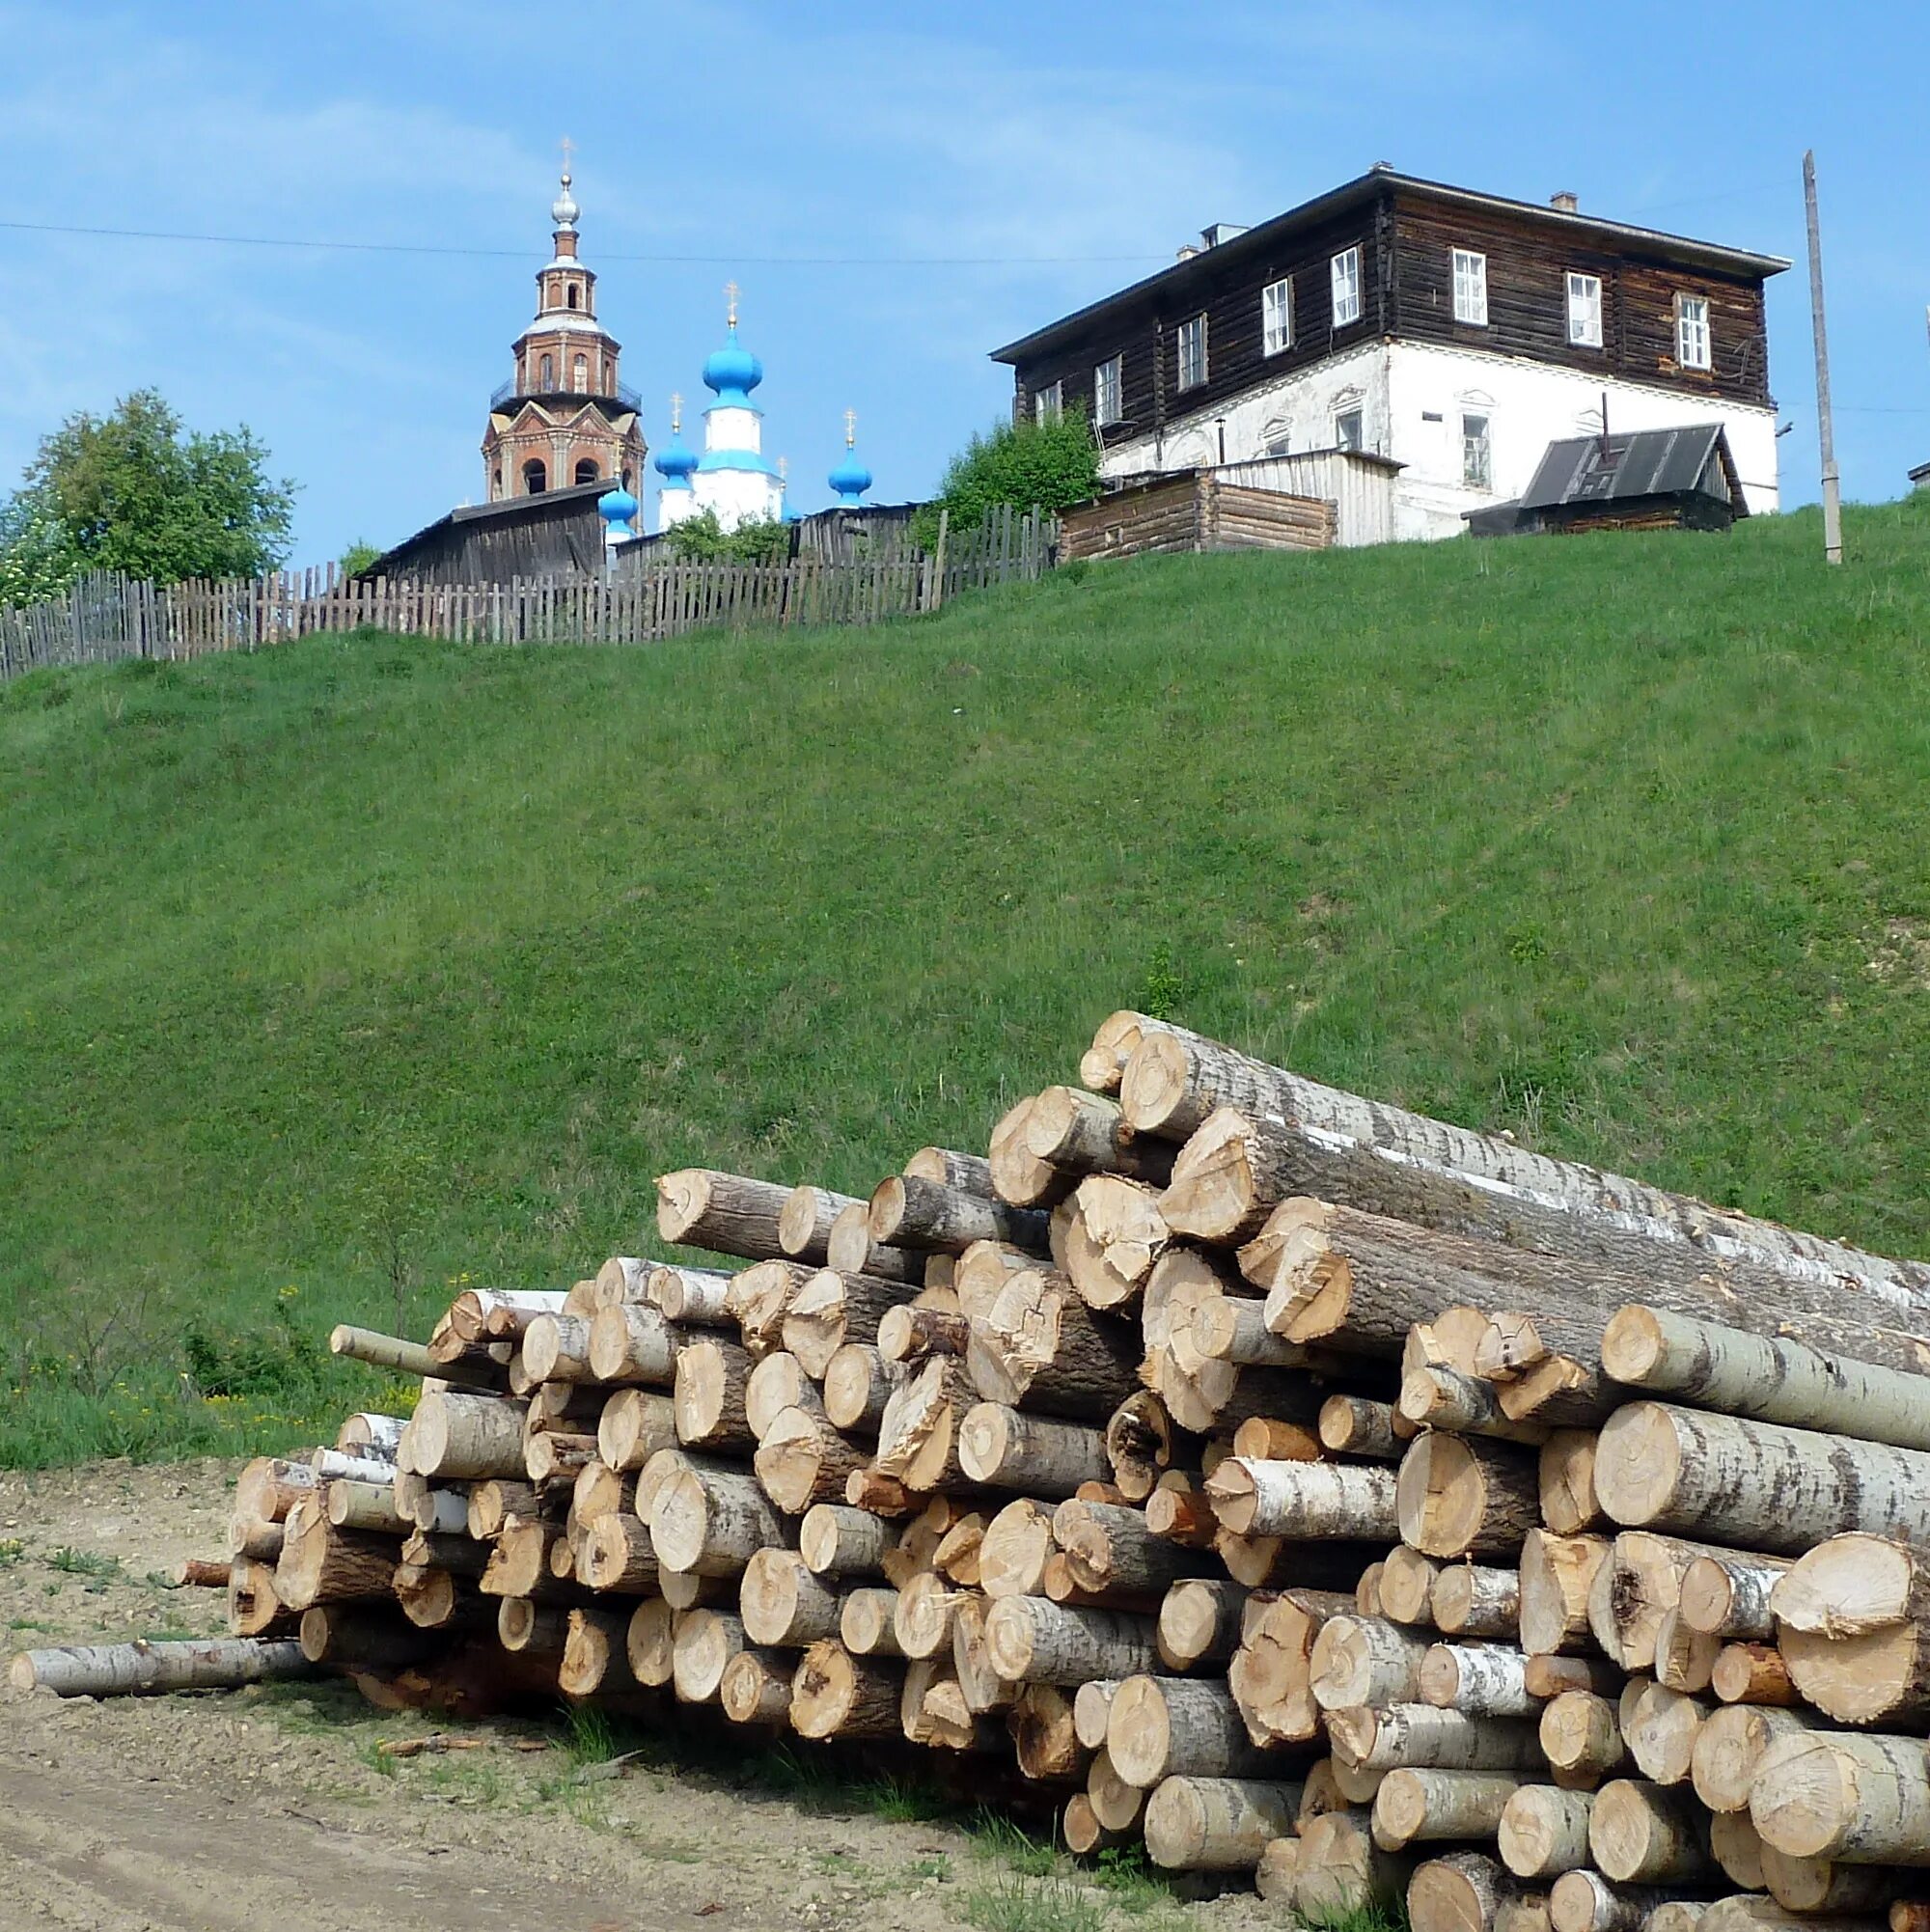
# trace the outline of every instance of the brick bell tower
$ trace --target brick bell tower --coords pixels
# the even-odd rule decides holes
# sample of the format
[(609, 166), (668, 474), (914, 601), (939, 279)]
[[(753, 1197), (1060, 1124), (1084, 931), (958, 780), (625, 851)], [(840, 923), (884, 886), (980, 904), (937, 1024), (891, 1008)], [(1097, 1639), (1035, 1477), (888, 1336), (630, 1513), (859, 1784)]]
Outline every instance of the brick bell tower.
[(552, 207), (554, 243), (552, 260), (538, 272), (538, 315), (514, 343), (515, 373), (494, 393), (482, 445), (487, 500), (492, 502), (592, 482), (639, 490), (647, 453), (635, 394), (619, 383), (620, 344), (595, 319), (595, 275), (578, 260), (578, 206), (571, 193), (570, 143), (565, 140), (560, 193)]

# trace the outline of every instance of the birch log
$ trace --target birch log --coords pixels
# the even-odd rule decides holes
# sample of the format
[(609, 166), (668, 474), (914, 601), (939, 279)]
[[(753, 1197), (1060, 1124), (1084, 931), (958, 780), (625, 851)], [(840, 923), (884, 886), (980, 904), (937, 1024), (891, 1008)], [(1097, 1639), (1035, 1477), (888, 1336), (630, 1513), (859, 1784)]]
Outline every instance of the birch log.
[(1708, 1848), (1706, 1817), (1689, 1793), (1633, 1780), (1616, 1780), (1606, 1784), (1595, 1794), (1589, 1812), (1589, 1852), (1596, 1869), (1616, 1883), (1669, 1884), (1705, 1882), (1713, 1875), (1713, 1861)]
[(728, 1306), (730, 1287), (734, 1277), (731, 1272), (675, 1264), (655, 1264), (651, 1270), (644, 1300), (671, 1322), (682, 1327), (733, 1327), (735, 1320)]
[(1678, 1596), (1678, 1611), (1692, 1629), (1723, 1641), (1765, 1641), (1775, 1634), (1770, 1606), (1772, 1590), (1789, 1567), (1788, 1559), (1719, 1551), (1696, 1558), (1683, 1574)]
[(1103, 1434), (1089, 1427), (1031, 1416), (999, 1404), (980, 1402), (966, 1413), (958, 1430), (958, 1463), (967, 1478), (992, 1487), (1023, 1490), (1032, 1495), (1063, 1499), (1072, 1495), (1084, 1481), (1105, 1481), (1110, 1470)]
[(1799, 1732), (1778, 1739), (1756, 1762), (1750, 1797), (1751, 1817), (1765, 1843), (1796, 1858), (1822, 1858), (1852, 1864), (1930, 1865), (1930, 1771), (1922, 1739), (1823, 1732)]
[(1434, 1581), (1430, 1601), (1433, 1622), (1444, 1634), (1478, 1639), (1514, 1641), (1520, 1630), (1520, 1571), (1493, 1568), (1465, 1562), (1444, 1566)]
[(1797, 1689), (1807, 1701), (1841, 1723), (1913, 1727), (1930, 1713), (1930, 1560), (1920, 1549), (1857, 1532), (1831, 1538), (1798, 1559), (1773, 1587), (1770, 1602), (1777, 1622), (1779, 1654)]
[(1206, 1481), (1206, 1493), (1223, 1524), (1237, 1534), (1314, 1538), (1331, 1537), (1391, 1540), (1399, 1534), (1394, 1474), (1379, 1466), (1259, 1461), (1235, 1456), (1223, 1461)]
[(868, 1201), (858, 1201), (836, 1216), (826, 1245), (824, 1263), (841, 1273), (860, 1273), (903, 1283), (917, 1288), (924, 1284), (926, 1256), (922, 1253), (874, 1241), (870, 1235)]
[(1398, 1851), (1415, 1842), (1493, 1838), (1508, 1802), (1521, 1785), (1513, 1774), (1402, 1768), (1391, 1771), (1378, 1789), (1372, 1808), (1372, 1829), (1376, 1843), (1387, 1851)]
[(144, 1642), (45, 1648), (16, 1653), (10, 1668), (10, 1682), (15, 1691), (48, 1690), (62, 1697), (102, 1697), (236, 1687), (244, 1684), (315, 1674), (317, 1667), (304, 1654), (300, 1641), (242, 1638), (186, 1642)]
[(1528, 1533), (1539, 1527), (1539, 1493), (1535, 1465), (1522, 1450), (1505, 1445), (1462, 1438), (1436, 1431), (1418, 1438), (1401, 1460), (1396, 1491), (1397, 1530), (1403, 1541), (1434, 1558), (1518, 1556)]
[(1706, 1808), (1717, 1814), (1747, 1811), (1758, 1764), (1774, 1743), (1814, 1729), (1816, 1720), (1799, 1711), (1760, 1706), (1732, 1705), (1712, 1712), (1697, 1731), (1692, 1753), (1691, 1777), (1696, 1796)]
[(1074, 1686), (1090, 1678), (1122, 1678), (1158, 1670), (1155, 1630), (1150, 1620), (1118, 1612), (1067, 1609), (1036, 1596), (1016, 1596), (995, 1601), (985, 1618), (985, 1639), (990, 1665), (1003, 1680), (1015, 1683), (1039, 1682)]
[(910, 1298), (906, 1285), (868, 1276), (847, 1276), (826, 1268), (812, 1276), (789, 1305), (783, 1321), (782, 1338), (785, 1346), (813, 1378), (822, 1379), (836, 1351), (848, 1342), (875, 1342), (882, 1315)]
[(1117, 1102), (1074, 1087), (1050, 1087), (1033, 1098), (1026, 1115), (1024, 1138), (1028, 1150), (1035, 1157), (1070, 1174), (1115, 1173), (1163, 1188), (1171, 1178), (1174, 1152), (1169, 1144), (1137, 1138), (1125, 1130)]
[(1422, 1704), (1403, 1703), (1381, 1709), (1362, 1706), (1329, 1712), (1328, 1734), (1336, 1760), (1359, 1771), (1388, 1771), (1404, 1766), (1465, 1770), (1530, 1771), (1541, 1761), (1535, 1725), (1475, 1717)]
[(1420, 1700), (1422, 1665), (1429, 1649), (1428, 1641), (1385, 1618), (1342, 1615), (1328, 1618), (1317, 1634), (1309, 1661), (1310, 1687), (1318, 1705), (1330, 1711), (1353, 1705), (1387, 1705)]
[(1607, 1697), (1585, 1689), (1561, 1692), (1546, 1702), (1536, 1727), (1540, 1749), (1552, 1770), (1576, 1783), (1597, 1780), (1618, 1769), (1627, 1757), (1616, 1705)]
[(1238, 1707), (1224, 1683), (1141, 1674), (1125, 1678), (1110, 1701), (1104, 1746), (1120, 1777), (1147, 1790), (1171, 1776), (1235, 1777), (1257, 1775), (1278, 1758), (1251, 1742)]
[(1507, 1798), (1497, 1823), (1497, 1849), (1503, 1864), (1520, 1879), (1553, 1879), (1564, 1872), (1585, 1867), (1589, 1861), (1588, 1821), (1592, 1795), (1550, 1784), (1519, 1784)]
[(832, 1227), (840, 1213), (860, 1202), (855, 1198), (805, 1183), (792, 1190), (780, 1210), (777, 1230), (779, 1249), (786, 1256), (813, 1265), (823, 1265)]
[(1416, 1866), (1406, 1895), (1407, 1916), (1414, 1932), (1488, 1932), (1497, 1925), (1501, 1913), (1522, 1895), (1519, 1884), (1491, 1858), (1476, 1852), (1456, 1852)]
[(1299, 1784), (1245, 1780), (1175, 1777), (1164, 1780), (1147, 1800), (1143, 1827), (1148, 1857), (1162, 1868), (1191, 1870), (1253, 1870), (1269, 1842), (1292, 1831), (1301, 1793)]
[(657, 1494), (649, 1520), (652, 1539), (660, 1561), (668, 1569), (716, 1576), (740, 1574), (755, 1550), (784, 1542), (782, 1524), (752, 1476), (721, 1470), (701, 1473), (687, 1467), (675, 1473)]

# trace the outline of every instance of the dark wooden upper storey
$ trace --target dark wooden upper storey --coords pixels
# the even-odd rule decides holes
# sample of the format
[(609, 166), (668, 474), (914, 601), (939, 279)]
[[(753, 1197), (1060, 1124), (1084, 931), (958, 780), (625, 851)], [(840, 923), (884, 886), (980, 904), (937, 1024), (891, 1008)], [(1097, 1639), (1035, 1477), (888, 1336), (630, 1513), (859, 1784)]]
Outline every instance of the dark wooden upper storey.
[[(1790, 265), (1783, 259), (1676, 237), (1567, 210), (1448, 187), (1379, 169), (1329, 194), (1195, 255), (993, 352), (1014, 369), (1017, 410), (1058, 381), (1063, 404), (1095, 414), (1095, 369), (1119, 357), (1119, 413), (1103, 427), (1109, 443), (1143, 434), (1366, 343), (1402, 339), (1497, 353), (1732, 401), (1769, 404), (1764, 282)], [(1457, 248), (1484, 258), (1486, 323), (1456, 320), (1452, 274)], [(1600, 346), (1570, 341), (1569, 274), (1600, 280)], [(1291, 345), (1266, 353), (1262, 291), (1282, 278), (1292, 284)], [(1333, 291), (1334, 258), (1359, 248), (1360, 319), (1336, 327)], [(1685, 367), (1677, 354), (1683, 299), (1706, 303), (1709, 368)], [(1180, 329), (1199, 316), (1206, 317), (1206, 380), (1180, 387)]]

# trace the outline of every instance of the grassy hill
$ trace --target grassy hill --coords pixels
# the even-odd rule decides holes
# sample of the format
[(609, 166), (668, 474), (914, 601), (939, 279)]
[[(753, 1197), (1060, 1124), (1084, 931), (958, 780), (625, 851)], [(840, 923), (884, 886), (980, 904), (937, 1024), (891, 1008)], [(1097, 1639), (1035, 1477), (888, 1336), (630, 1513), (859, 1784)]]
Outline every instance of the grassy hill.
[(648, 1238), (654, 1173), (698, 1159), (860, 1189), (924, 1141), (975, 1145), (1012, 1094), (1069, 1070), (1098, 1015), (1144, 1000), (1314, 1075), (1881, 1248), (1930, 1251), (1930, 854), (1922, 807), (1930, 775), (1930, 515), (1903, 505), (1851, 515), (1852, 566), (1827, 575), (1812, 514), (1745, 525), (1730, 538), (1594, 538), (1102, 566), (880, 631), (695, 639), (648, 649), (514, 651), (357, 636), (187, 666), (39, 675), (0, 691), (0, 1461), (309, 1438), (366, 1386), (315, 1368), (313, 1343), (335, 1318), (421, 1322), (455, 1283), (559, 1284)]

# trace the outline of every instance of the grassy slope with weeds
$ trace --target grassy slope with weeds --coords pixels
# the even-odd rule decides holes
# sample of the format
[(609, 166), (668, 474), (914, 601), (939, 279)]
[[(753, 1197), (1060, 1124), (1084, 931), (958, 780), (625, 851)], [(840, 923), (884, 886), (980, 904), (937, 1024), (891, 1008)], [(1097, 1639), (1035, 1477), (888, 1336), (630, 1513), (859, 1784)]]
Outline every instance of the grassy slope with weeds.
[(1884, 1249), (1925, 1251), (1930, 869), (1919, 819), (1930, 749), (1922, 688), (1930, 625), (1930, 505), (1853, 513), (1851, 566), (1826, 575), (1812, 515), (1746, 524), (1729, 538), (1626, 537), (1164, 560), (1074, 571), (881, 631), (693, 639), (648, 649), (523, 651), (355, 637), (182, 666), (37, 675), (0, 691), (0, 1460), (30, 1462), (298, 1439), (379, 1388), (316, 1366), (314, 1344), (334, 1319), (420, 1325), (455, 1283), (557, 1284), (648, 1237), (654, 1173), (695, 1160), (861, 1190), (917, 1144), (974, 1145), (1015, 1091), (1065, 1072), (1102, 1011), (1146, 1001), (1317, 1076)]

